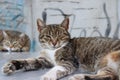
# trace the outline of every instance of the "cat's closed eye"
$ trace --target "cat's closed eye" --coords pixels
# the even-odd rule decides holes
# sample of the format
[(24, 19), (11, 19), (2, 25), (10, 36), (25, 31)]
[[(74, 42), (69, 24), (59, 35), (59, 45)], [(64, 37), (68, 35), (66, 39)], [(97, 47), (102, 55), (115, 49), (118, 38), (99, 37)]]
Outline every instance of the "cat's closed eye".
[(5, 45), (9, 46), (10, 44), (10, 42), (9, 41), (5, 41)]
[(62, 37), (61, 40), (65, 40), (66, 38), (67, 37)]
[(16, 42), (11, 43), (15, 46), (19, 45), (18, 44), (17, 40)]
[(49, 35), (44, 35), (46, 36), (44, 37), (51, 38), (51, 36)]

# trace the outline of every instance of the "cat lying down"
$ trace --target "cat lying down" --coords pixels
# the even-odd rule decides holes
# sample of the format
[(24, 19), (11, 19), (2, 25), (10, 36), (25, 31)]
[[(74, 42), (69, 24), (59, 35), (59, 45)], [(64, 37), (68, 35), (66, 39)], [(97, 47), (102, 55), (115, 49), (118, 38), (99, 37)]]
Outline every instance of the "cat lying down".
[(3, 68), (3, 72), (6, 74), (10, 74), (19, 70), (26, 70), (26, 71), (30, 70), (34, 70), (47, 68), (51, 68), (50, 70), (40, 77), (40, 80), (57, 80), (62, 78), (68, 75), (74, 73), (79, 67), (80, 69), (81, 70), (87, 72), (95, 72), (95, 74), (80, 74), (74, 75), (69, 78), (69, 80), (119, 80), (118, 76), (118, 72), (120, 61), (120, 40), (118, 40), (107, 38), (90, 37), (86, 38), (85, 37), (75, 38), (70, 38), (70, 35), (68, 31), (69, 25), (69, 18), (67, 18), (60, 24), (54, 24), (46, 25), (42, 20), (38, 19), (37, 22), (38, 30), (40, 34), (39, 35), (39, 39), (42, 49), (40, 53), (40, 56), (37, 58), (24, 59), (12, 60), (6, 64), (5, 64)]
[(21, 32), (8, 30), (0, 30), (0, 51), (8, 51), (12, 52), (10, 51), (17, 52), (22, 52), (20, 51), (25, 52), (30, 50), (30, 41), (29, 37), (25, 34)]

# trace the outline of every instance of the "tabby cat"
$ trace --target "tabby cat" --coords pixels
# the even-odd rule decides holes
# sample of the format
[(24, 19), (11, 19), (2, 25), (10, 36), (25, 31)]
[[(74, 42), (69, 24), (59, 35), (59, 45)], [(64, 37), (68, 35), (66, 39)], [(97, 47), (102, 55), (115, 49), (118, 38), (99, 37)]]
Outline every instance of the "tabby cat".
[(4, 30), (0, 30), (0, 51), (10, 51), (19, 52), (24, 51), (22, 52), (26, 51), (29, 51), (30, 47), (30, 41), (29, 37), (25, 34), (21, 32), (16, 31)]
[[(18, 70), (34, 70), (46, 68), (52, 68), (46, 74), (42, 75), (40, 80), (56, 80), (64, 77), (74, 72), (79, 68), (83, 73), (85, 70), (86, 74), (77, 74), (73, 76), (70, 77), (69, 80), (119, 80), (118, 75), (118, 70), (120, 62), (120, 40), (116, 40), (109, 38), (87, 37), (89, 38), (80, 37), (82, 38), (70, 38), (70, 35), (68, 31), (69, 25), (69, 18), (65, 18), (63, 22), (60, 24), (54, 24), (46, 25), (42, 20), (38, 19), (37, 22), (38, 30), (40, 34), (39, 35), (39, 40), (41, 44), (42, 48), (40, 55), (41, 56), (37, 58), (25, 59), (17, 60), (13, 60), (6, 64), (5, 65), (3, 68), (3, 72), (7, 74), (13, 73), (14, 72)], [(95, 72), (95, 74), (87, 74), (87, 72)]]

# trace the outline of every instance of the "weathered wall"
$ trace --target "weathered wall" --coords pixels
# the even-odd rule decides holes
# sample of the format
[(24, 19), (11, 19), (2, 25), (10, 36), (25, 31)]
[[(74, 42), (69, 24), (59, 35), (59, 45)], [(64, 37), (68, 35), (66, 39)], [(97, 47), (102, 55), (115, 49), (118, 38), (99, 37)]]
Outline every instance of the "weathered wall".
[[(30, 0), (29, 1), (25, 0), (26, 1), (22, 0), (0, 0), (0, 29), (7, 29), (21, 31), (26, 33), (27, 31), (31, 26), (28, 27), (27, 25), (29, 25), (28, 21), (29, 23), (31, 19), (30, 20), (31, 16), (31, 8), (29, 6), (29, 2)], [(27, 13), (27, 17), (26, 15)]]
[(61, 23), (61, 21), (65, 18), (63, 17), (69, 16), (70, 18), (70, 27), (69, 31), (70, 31), (72, 37), (81, 37), (98, 36), (107, 37), (118, 38), (119, 30), (119, 26), (117, 26), (118, 22), (117, 7), (118, 1), (116, 0), (82, 0), (33, 0), (32, 2), (33, 4), (33, 8), (32, 6), (33, 12), (33, 26), (34, 24), (36, 28), (36, 19), (39, 18), (40, 18), (46, 21), (47, 24), (57, 23)]
[(25, 33), (28, 34), (31, 40), (32, 45), (31, 47), (31, 51), (38, 50), (40, 49), (38, 39), (38, 33), (36, 23), (36, 19), (39, 18), (43, 19), (47, 24), (57, 23), (61, 23), (62, 20), (67, 16), (71, 17), (70, 18), (70, 25), (69, 32), (70, 32), (72, 37), (80, 37), (99, 36), (106, 37), (119, 38), (119, 26), (117, 26), (118, 24), (118, 0), (1, 0), (0, 3), (0, 29), (11, 29), (20, 31)]

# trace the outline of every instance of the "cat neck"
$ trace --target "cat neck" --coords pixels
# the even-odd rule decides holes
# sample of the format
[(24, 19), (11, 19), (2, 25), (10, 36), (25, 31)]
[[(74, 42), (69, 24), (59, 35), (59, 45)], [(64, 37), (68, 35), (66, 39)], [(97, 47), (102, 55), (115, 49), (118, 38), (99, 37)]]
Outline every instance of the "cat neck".
[(55, 55), (57, 50), (61, 49), (68, 44), (66, 43), (64, 44), (60, 47), (55, 49), (47, 49), (43, 48), (41, 52), (41, 55), (39, 56), (44, 57), (47, 59), (55, 65), (58, 65), (56, 64)]
[(56, 51), (60, 49), (61, 48), (56, 48), (58, 49), (42, 49), (41, 52), (40, 57), (44, 57), (45, 58), (49, 61), (54, 65), (58, 65), (56, 63), (55, 57)]

